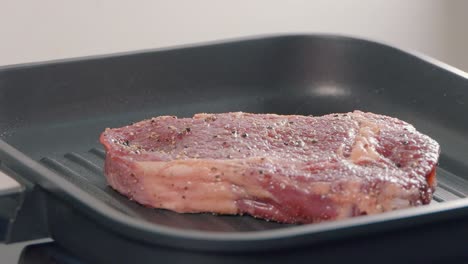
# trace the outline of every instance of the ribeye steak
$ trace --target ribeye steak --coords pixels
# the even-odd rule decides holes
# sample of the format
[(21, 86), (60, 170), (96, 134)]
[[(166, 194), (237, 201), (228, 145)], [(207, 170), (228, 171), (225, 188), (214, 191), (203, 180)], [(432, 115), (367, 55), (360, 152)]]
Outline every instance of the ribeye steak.
[(182, 213), (210, 212), (220, 214), (247, 214), (260, 218), (286, 223), (308, 223), (373, 214), (430, 203), (436, 183), (435, 171), (440, 149), (438, 143), (429, 137), (416, 131), (412, 125), (398, 119), (376, 114), (356, 111), (350, 113), (325, 115), (319, 117), (291, 115), (237, 113), (207, 114), (197, 114), (190, 118), (179, 118), (172, 116), (160, 116), (120, 128), (106, 129), (99, 139), (106, 149), (105, 174), (111, 187), (126, 196), (146, 206), (167, 209)]

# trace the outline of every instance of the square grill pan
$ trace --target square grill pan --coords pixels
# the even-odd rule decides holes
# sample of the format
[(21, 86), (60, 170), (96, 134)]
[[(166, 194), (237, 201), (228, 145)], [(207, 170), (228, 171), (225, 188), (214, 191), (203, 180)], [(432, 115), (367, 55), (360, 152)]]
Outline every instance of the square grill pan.
[[(391, 263), (401, 257), (413, 261), (446, 261), (448, 256), (467, 256), (463, 244), (468, 241), (468, 110), (468, 80), (466, 74), (434, 60), (371, 41), (333, 35), (289, 35), (261, 37), (170, 49), (154, 50), (4, 67), (0, 69), (0, 157), (3, 169), (25, 185), (34, 210), (21, 208), (33, 212), (36, 225), (33, 234), (51, 236), (59, 245), (92, 262), (111, 263), (153, 263), (156, 259), (163, 262), (218, 263), (221, 259), (227, 263), (283, 263), (291, 260), (300, 262), (321, 261), (340, 262), (354, 258), (366, 263)], [(420, 131), (431, 136), (440, 143), (442, 150), (437, 176), (438, 186), (432, 205), (340, 221), (308, 225), (286, 225), (260, 220), (247, 216), (217, 216), (209, 214), (178, 214), (170, 211), (145, 208), (120, 195), (107, 186), (103, 173), (104, 152), (98, 141), (99, 134), (107, 127), (119, 127), (137, 121), (159, 115), (191, 116), (195, 113), (239, 111), (261, 113), (320, 115), (335, 112), (348, 112), (357, 109), (393, 116), (411, 123)], [(24, 233), (15, 238), (10, 235), (11, 241), (28, 239)], [(444, 241), (446, 247), (440, 247), (435, 241)], [(385, 253), (391, 247), (392, 254)]]

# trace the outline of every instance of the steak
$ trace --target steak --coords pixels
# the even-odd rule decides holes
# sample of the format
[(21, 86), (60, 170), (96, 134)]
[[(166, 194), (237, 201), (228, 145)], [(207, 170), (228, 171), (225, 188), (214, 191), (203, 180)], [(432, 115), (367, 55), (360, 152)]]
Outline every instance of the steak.
[(438, 143), (429, 137), (416, 131), (412, 125), (398, 119), (376, 114), (356, 111), (350, 113), (326, 115), (318, 117), (291, 115), (237, 113), (207, 114), (197, 114), (190, 118), (178, 118), (174, 116), (161, 116), (135, 123), (126, 127), (105, 130), (99, 139), (106, 149), (105, 174), (109, 185), (122, 194), (139, 203), (150, 207), (167, 209), (182, 213), (212, 212), (218, 214), (247, 214), (260, 218), (286, 223), (308, 223), (373, 214), (430, 203), (436, 183), (435, 172), (440, 150)]

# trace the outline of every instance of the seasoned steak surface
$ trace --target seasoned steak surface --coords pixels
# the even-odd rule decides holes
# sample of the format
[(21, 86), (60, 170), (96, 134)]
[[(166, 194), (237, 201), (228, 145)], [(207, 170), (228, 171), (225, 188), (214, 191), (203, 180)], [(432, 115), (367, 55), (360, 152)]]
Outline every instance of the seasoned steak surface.
[(356, 111), (351, 113), (335, 114), (318, 117), (290, 115), (235, 113), (211, 114), (198, 114), (191, 118), (177, 118), (173, 116), (163, 116), (142, 121), (126, 127), (104, 130), (100, 139), (106, 150), (105, 174), (110, 185), (119, 192), (140, 203), (151, 207), (168, 209), (183, 213), (208, 212), (224, 214), (248, 214), (265, 219), (288, 223), (307, 223), (376, 213), (425, 204), (431, 201), (435, 185), (435, 169), (439, 153), (439, 145), (429, 137), (416, 131), (414, 127), (398, 119), (380, 115)]

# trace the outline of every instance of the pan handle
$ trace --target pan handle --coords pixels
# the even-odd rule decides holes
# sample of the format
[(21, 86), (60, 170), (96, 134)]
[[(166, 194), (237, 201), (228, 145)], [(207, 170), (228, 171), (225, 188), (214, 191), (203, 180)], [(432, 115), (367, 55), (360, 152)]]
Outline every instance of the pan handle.
[(20, 183), (12, 177), (8, 176), (6, 172), (0, 170), (0, 243), (10, 243), (29, 240), (48, 236), (44, 219), (40, 212), (43, 211), (43, 200), (41, 196), (42, 192), (38, 191), (36, 186), (25, 181)]

